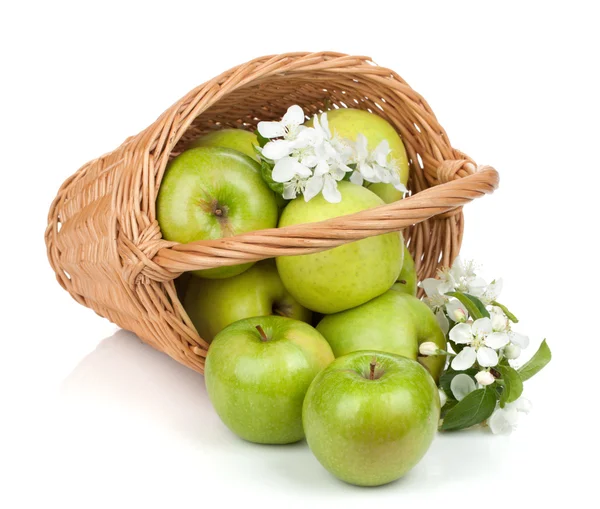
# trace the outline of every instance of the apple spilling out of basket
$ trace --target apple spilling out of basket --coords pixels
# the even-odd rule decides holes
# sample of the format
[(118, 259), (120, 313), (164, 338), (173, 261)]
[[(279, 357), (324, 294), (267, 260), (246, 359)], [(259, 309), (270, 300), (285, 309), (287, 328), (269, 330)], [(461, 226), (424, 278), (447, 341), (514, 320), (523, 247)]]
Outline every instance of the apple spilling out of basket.
[[(379, 485), (398, 479), (414, 466), (429, 448), (438, 426), (440, 403), (436, 382), (444, 367), (444, 356), (419, 357), (419, 344), (430, 341), (445, 350), (446, 338), (429, 308), (417, 298), (415, 266), (400, 233), (393, 232), (357, 241), (314, 254), (292, 256), (196, 271), (182, 275), (176, 282), (186, 310), (201, 337), (210, 342), (205, 368), (207, 392), (220, 418), (235, 433), (248, 441), (265, 444), (287, 444), (306, 438), (311, 450), (324, 467), (340, 479), (359, 485)], [(302, 196), (287, 201), (272, 191), (263, 178), (257, 154), (257, 135), (241, 129), (222, 129), (193, 140), (168, 166), (157, 199), (158, 220), (165, 239), (182, 243), (219, 238), (262, 229), (314, 222), (361, 211), (403, 198), (391, 184), (378, 183), (365, 186), (343, 180), (337, 183), (342, 200), (332, 204), (319, 195), (306, 202)], [(407, 183), (409, 168), (404, 145), (394, 128), (380, 116), (362, 110), (340, 109), (328, 113), (329, 128), (342, 138), (352, 140), (364, 135), (371, 151), (386, 139), (401, 181)]]

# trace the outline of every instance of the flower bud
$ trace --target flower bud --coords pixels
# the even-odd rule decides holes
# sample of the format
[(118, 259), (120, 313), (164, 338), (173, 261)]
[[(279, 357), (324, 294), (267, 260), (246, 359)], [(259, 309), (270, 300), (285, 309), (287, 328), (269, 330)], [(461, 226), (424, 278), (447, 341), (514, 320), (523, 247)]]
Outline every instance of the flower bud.
[(439, 389), (438, 388), (439, 393), (440, 405), (440, 407), (442, 407), (446, 404), (447, 400), (447, 396), (443, 390)]
[(485, 386), (489, 385), (495, 382), (495, 378), (489, 371), (485, 370), (478, 372), (475, 376), (475, 378), (480, 385)]
[(424, 342), (419, 345), (419, 352), (421, 356), (429, 356), (438, 354), (438, 348), (436, 344), (432, 342), (428, 341), (430, 342)]
[(519, 357), (521, 352), (521, 347), (515, 344), (509, 343), (504, 349), (504, 356), (508, 359), (515, 359)]

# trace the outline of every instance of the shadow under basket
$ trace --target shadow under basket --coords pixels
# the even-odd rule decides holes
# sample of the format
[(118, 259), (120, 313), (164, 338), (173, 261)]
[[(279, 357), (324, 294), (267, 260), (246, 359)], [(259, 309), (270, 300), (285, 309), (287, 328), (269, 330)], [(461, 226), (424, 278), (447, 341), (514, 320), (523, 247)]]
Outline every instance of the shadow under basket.
[[(468, 156), (453, 148), (426, 101), (391, 70), (376, 65), (367, 57), (326, 52), (284, 54), (259, 58), (236, 67), (197, 87), (168, 109), (148, 128), (127, 140), (114, 151), (87, 163), (63, 183), (51, 206), (45, 236), (49, 260), (61, 285), (79, 302), (123, 328), (135, 332), (143, 341), (202, 374), (208, 345), (196, 331), (177, 296), (174, 279), (185, 271), (225, 266), (277, 256), (314, 253), (363, 238), (403, 230), (415, 262), (419, 280), (434, 276), (439, 267), (449, 265), (459, 252), (463, 229), (462, 205), (494, 190), (498, 184), (498, 173), (491, 167), (478, 167)], [(251, 232), (222, 239), (181, 244), (163, 240), (156, 216), (155, 200), (167, 164), (188, 141), (204, 133), (228, 127), (254, 130), (259, 120), (279, 120), (291, 104), (300, 104), (308, 116), (327, 109), (348, 107), (368, 110), (388, 120), (402, 137), (410, 161), (409, 198), (362, 212), (317, 223)]]

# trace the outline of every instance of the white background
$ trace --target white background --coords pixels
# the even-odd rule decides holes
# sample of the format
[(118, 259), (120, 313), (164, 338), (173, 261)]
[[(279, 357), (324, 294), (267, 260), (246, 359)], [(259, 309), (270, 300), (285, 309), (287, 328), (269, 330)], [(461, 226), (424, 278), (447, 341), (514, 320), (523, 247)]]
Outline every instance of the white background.
[[(576, 503), (595, 495), (598, 445), (598, 251), (597, 247), (600, 121), (598, 54), (600, 39), (592, 2), (357, 2), (230, 2), (3, 2), (0, 11), (1, 224), (0, 421), (0, 507), (225, 507), (246, 505), (268, 507), (436, 507), (528, 506), (550, 501)], [(358, 489), (335, 480), (318, 464), (304, 443), (285, 447), (254, 446), (237, 439), (219, 422), (206, 396), (202, 377), (140, 343), (138, 339), (77, 304), (58, 286), (46, 259), (43, 235), (48, 207), (62, 181), (88, 160), (110, 150), (151, 123), (163, 110), (193, 87), (232, 66), (260, 55), (299, 50), (332, 50), (372, 56), (375, 61), (397, 71), (429, 101), (454, 145), (482, 164), (493, 164), (501, 173), (501, 188), (494, 195), (467, 206), (463, 256), (483, 262), (488, 277), (505, 277), (504, 301), (522, 319), (518, 329), (533, 338), (528, 356), (546, 336), (555, 356), (547, 370), (525, 385), (535, 408), (510, 438), (478, 432), (439, 435), (424, 460), (401, 481), (378, 489)]]

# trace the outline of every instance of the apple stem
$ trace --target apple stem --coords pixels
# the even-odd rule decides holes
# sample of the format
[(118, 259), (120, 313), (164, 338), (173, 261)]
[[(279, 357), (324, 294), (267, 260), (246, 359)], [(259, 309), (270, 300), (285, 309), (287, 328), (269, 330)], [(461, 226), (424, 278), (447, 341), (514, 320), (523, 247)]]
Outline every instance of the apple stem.
[(258, 331), (260, 335), (261, 339), (261, 341), (265, 342), (268, 341), (268, 338), (264, 330), (261, 325), (257, 325), (256, 328)]
[(372, 380), (374, 379), (375, 372), (375, 368), (377, 364), (377, 362), (376, 357), (373, 357), (370, 363), (370, 370), (369, 379)]
[(220, 208), (217, 208), (214, 212), (216, 216), (222, 216), (223, 212)]

